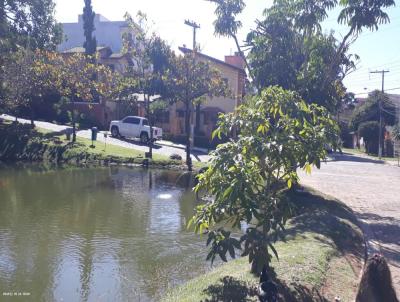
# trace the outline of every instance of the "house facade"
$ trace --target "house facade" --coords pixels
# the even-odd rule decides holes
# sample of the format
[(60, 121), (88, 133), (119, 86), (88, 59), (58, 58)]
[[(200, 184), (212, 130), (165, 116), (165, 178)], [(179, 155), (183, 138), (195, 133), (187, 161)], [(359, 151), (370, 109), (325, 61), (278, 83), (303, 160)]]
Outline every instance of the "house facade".
[[(217, 120), (220, 113), (231, 113), (242, 103), (245, 93), (245, 88), (246, 74), (243, 59), (237, 54), (230, 56), (226, 56), (224, 61), (217, 59), (201, 53), (196, 53), (196, 59), (207, 63), (220, 72), (222, 77), (227, 81), (228, 87), (231, 93), (230, 97), (207, 97), (205, 101), (200, 106), (199, 110), (195, 110), (191, 116), (191, 124), (196, 129), (195, 134), (195, 142), (203, 142), (200, 144), (207, 145), (211, 140), (211, 136), (213, 131), (216, 127)], [(185, 111), (183, 102), (179, 102), (169, 106), (167, 112), (160, 112), (156, 118), (156, 126), (161, 127), (166, 135), (181, 141), (184, 140), (185, 132)], [(185, 47), (179, 47), (180, 51), (185, 55), (190, 55), (193, 51)]]
[[(128, 29), (126, 21), (111, 21), (99, 14), (96, 14), (94, 20), (94, 26), (95, 28), (94, 35), (97, 41), (97, 45), (103, 47), (109, 47), (113, 53), (117, 53), (121, 52), (123, 45), (123, 41), (122, 36)], [(78, 22), (66, 23), (61, 23), (63, 30), (64, 40), (58, 47), (58, 51), (63, 52), (78, 46), (82, 46), (84, 42), (83, 19), (83, 15), (78, 15)]]

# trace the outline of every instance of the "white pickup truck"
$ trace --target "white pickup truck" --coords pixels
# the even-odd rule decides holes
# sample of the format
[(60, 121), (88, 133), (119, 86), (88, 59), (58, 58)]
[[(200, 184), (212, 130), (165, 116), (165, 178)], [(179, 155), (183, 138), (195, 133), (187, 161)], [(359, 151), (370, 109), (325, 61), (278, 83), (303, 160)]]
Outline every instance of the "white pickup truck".
[[(119, 137), (140, 138), (141, 143), (148, 143), (150, 139), (150, 127), (147, 119), (142, 117), (134, 116), (128, 116), (120, 121), (112, 121), (110, 125), (110, 132), (113, 137)], [(162, 139), (162, 129), (157, 127), (153, 127), (153, 141), (157, 140)]]

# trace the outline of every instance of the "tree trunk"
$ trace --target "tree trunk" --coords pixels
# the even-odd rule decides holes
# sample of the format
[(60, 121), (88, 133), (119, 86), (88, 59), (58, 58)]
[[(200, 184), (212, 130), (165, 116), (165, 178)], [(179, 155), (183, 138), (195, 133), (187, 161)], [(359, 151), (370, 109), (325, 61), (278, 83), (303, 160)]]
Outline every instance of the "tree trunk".
[(247, 60), (243, 52), (242, 51), (236, 35), (232, 34), (232, 36), (234, 40), (238, 50), (239, 54), (244, 61), (246, 67), (248, 71), (248, 73), (254, 84), (256, 84), (254, 78)]
[(338, 49), (338, 50), (332, 60), (330, 65), (328, 66), (328, 70), (325, 78), (323, 82), (322, 87), (325, 87), (328, 81), (329, 82), (333, 78), (332, 75), (333, 69), (335, 64), (337, 64), (339, 59), (342, 54), (342, 53), (346, 46), (347, 40), (352, 36), (354, 32), (354, 28), (352, 26), (349, 31), (343, 39)]
[[(0, 0), (0, 40), (3, 41), (5, 40), (6, 35), (7, 31), (6, 24), (5, 5), (5, 0)], [(5, 61), (5, 49), (2, 49), (4, 48), (0, 46), (0, 66), (4, 66), (3, 65)], [(2, 93), (3, 81), (2, 77), (0, 77), (0, 94)], [(0, 96), (1, 98), (1, 94)]]
[(3, 38), (5, 35), (7, 31), (6, 30), (6, 21), (5, 4), (5, 0), (0, 0), (0, 38)]
[(197, 104), (196, 107), (196, 114), (195, 131), (195, 135), (200, 135), (200, 120), (201, 114), (200, 116), (201, 112), (201, 104)]
[(186, 101), (185, 116), (185, 120), (186, 140), (186, 163), (189, 171), (192, 171), (192, 167), (191, 152), (190, 147), (191, 149), (191, 140), (190, 135), (191, 131), (190, 126), (190, 106), (189, 101)]
[(36, 128), (35, 127), (34, 121), (35, 117), (35, 112), (34, 107), (31, 101), (30, 108), (30, 120), (32, 129)]
[(71, 114), (72, 124), (72, 142), (75, 143), (76, 141), (76, 129), (75, 112), (75, 105), (74, 96), (72, 99), (72, 110)]
[(152, 159), (153, 151), (153, 138), (154, 140), (153, 131), (153, 122), (151, 118), (152, 117), (150, 111), (150, 100), (148, 94), (146, 100), (146, 94), (144, 94), (144, 97), (146, 104), (147, 118), (149, 123), (150, 131), (149, 151), (149, 158)]

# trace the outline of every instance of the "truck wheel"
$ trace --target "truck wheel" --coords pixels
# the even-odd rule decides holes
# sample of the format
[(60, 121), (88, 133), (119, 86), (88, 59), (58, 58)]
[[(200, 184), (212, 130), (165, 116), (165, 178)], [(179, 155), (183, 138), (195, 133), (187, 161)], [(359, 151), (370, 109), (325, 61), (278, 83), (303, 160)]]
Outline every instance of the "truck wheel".
[(140, 140), (142, 143), (147, 144), (149, 140), (148, 135), (146, 132), (142, 132), (140, 136)]
[(119, 137), (120, 133), (119, 135), (119, 131), (118, 127), (114, 126), (111, 128), (111, 133), (112, 137)]

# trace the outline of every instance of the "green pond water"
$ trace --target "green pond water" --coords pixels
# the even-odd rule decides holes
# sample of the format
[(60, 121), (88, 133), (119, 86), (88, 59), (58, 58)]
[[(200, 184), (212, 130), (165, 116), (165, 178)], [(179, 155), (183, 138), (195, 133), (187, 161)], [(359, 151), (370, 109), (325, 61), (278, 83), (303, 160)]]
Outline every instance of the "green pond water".
[(159, 301), (166, 289), (173, 287), (209, 270), (209, 263), (205, 262), (205, 238), (201, 238), (186, 229), (187, 220), (192, 216), (196, 201), (190, 189), (193, 185), (192, 177), (178, 172), (136, 169), (116, 167), (104, 168), (47, 170), (38, 166), (20, 167), (0, 166), (0, 301)]

